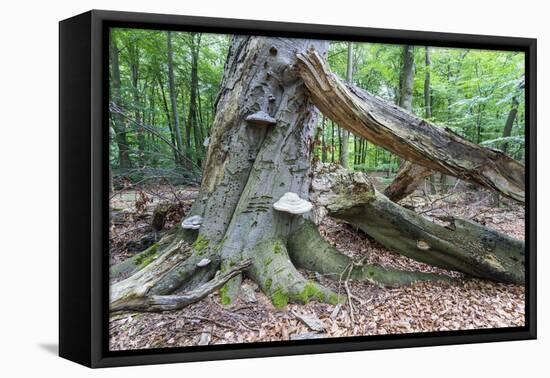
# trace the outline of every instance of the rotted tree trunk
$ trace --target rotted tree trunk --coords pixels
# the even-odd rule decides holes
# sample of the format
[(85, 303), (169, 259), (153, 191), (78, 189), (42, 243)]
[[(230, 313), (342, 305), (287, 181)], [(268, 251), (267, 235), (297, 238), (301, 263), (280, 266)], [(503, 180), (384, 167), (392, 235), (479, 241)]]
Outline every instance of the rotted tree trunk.
[(397, 205), (382, 194), (376, 191), (367, 176), (361, 172), (349, 172), (334, 166), (323, 165), (317, 170), (313, 180), (311, 198), (319, 206), (315, 213), (317, 222), (325, 215), (341, 219), (357, 227), (389, 249), (418, 261), (450, 270), (458, 271), (471, 276), (509, 283), (524, 284), (524, 271), (525, 255), (524, 242), (513, 238), (470, 221), (457, 218), (445, 218), (446, 225), (439, 225), (410, 210)]
[[(230, 304), (238, 295), (243, 272), (256, 281), (277, 307), (291, 302), (304, 303), (312, 299), (328, 302), (337, 302), (339, 297), (335, 293), (302, 276), (290, 261), (287, 250), (287, 238), (302, 222), (303, 217), (273, 210), (273, 205), (286, 191), (295, 193), (307, 200), (310, 183), (309, 167), (314, 129), (316, 122), (316, 110), (309, 100), (303, 83), (293, 68), (297, 54), (313, 47), (323, 55), (328, 47), (327, 43), (306, 40), (236, 36), (231, 43), (222, 81), (210, 143), (208, 147), (200, 193), (191, 210), (191, 215), (200, 215), (203, 223), (195, 236), (188, 231), (176, 230), (148, 250), (134, 257), (133, 261), (114, 267), (111, 271), (114, 277), (124, 274), (128, 277), (111, 285), (111, 310), (158, 310), (166, 306), (181, 307), (181, 303), (190, 303), (208, 291), (220, 287), (222, 304)], [(220, 281), (221, 274), (227, 279)], [(194, 240), (191, 245), (185, 240)]]

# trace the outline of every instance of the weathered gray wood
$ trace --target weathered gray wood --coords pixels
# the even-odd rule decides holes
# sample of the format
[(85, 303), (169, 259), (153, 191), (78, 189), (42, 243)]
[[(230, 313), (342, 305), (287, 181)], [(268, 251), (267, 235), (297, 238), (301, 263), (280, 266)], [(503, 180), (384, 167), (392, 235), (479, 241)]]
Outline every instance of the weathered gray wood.
[(437, 127), (403, 110), (352, 85), (345, 83), (331, 72), (324, 60), (319, 54), (312, 50), (305, 54), (300, 54), (297, 67), (308, 89), (314, 103), (323, 113), (346, 129), (383, 147), (405, 159), (434, 170), (466, 180), (494, 190), (520, 202), (524, 202), (525, 173), (523, 165), (499, 151), (481, 147), (464, 139), (447, 128)]
[(208, 295), (221, 287), (232, 278), (239, 274), (251, 264), (251, 260), (243, 260), (226, 272), (216, 275), (213, 279), (198, 287), (190, 291), (181, 294), (173, 295), (154, 295), (147, 299), (143, 306), (143, 310), (152, 311), (166, 311), (177, 310), (199, 301)]

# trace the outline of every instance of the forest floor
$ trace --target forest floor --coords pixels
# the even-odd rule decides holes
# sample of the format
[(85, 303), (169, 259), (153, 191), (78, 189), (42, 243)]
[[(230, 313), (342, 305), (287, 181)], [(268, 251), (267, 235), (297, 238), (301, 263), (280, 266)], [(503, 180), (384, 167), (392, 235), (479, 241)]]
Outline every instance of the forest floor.
[[(366, 282), (349, 282), (349, 289), (352, 295), (353, 311), (350, 310), (349, 300), (337, 306), (313, 302), (306, 305), (289, 305), (281, 309), (275, 308), (254, 282), (244, 279), (241, 297), (229, 307), (221, 305), (218, 293), (213, 293), (203, 300), (178, 311), (163, 313), (117, 313), (110, 316), (110, 350), (122, 350), (215, 344), (261, 342), (319, 338), (493, 328), (523, 326), (525, 322), (525, 295), (523, 286), (498, 283), (463, 277), (461, 273), (447, 271), (420, 263), (389, 251), (363, 233), (344, 223), (327, 218), (321, 226), (321, 234), (340, 250), (353, 258), (384, 266), (445, 274), (455, 278), (451, 283), (424, 282), (401, 288), (381, 288)], [(189, 209), (197, 193), (197, 189), (158, 185), (140, 189), (129, 189), (115, 192), (110, 202), (115, 214), (111, 232), (110, 262), (114, 264), (143, 249), (155, 239), (149, 228), (152, 212), (158, 201), (168, 201), (176, 204), (168, 215), (165, 230), (176, 224)], [(465, 185), (446, 194), (428, 195), (420, 193), (405, 200), (400, 203), (435, 221), (441, 215), (451, 215), (475, 221), (519, 239), (524, 239), (524, 207), (504, 200), (496, 204), (494, 196), (485, 192), (471, 191)], [(344, 284), (310, 272), (302, 273), (348, 298)], [(320, 320), (322, 328), (315, 327), (311, 320)]]

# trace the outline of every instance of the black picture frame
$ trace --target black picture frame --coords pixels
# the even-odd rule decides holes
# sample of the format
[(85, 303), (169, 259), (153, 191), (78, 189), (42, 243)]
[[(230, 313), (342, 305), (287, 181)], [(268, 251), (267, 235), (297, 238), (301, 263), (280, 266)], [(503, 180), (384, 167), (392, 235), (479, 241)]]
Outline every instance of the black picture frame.
[[(90, 367), (101, 367), (242, 358), (426, 346), (535, 339), (536, 333), (536, 39), (365, 28), (153, 14), (94, 10), (59, 22), (59, 100), (60, 154), (59, 295), (59, 356)], [(523, 51), (526, 59), (525, 101), (526, 105), (526, 249), (526, 321), (523, 327), (309, 340), (295, 341), (121, 351), (108, 351), (108, 259), (105, 253), (108, 245), (108, 151), (107, 147), (108, 93), (108, 33), (110, 27), (132, 27), (148, 29), (167, 29), (177, 31), (196, 31), (342, 40)]]

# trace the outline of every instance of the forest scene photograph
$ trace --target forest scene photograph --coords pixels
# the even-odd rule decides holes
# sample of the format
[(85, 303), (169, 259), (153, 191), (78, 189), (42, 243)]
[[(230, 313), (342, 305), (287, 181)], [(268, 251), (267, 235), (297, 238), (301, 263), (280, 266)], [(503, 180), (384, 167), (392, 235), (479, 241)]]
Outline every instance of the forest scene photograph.
[(141, 29), (111, 28), (109, 44), (109, 251), (109, 349), (113, 351), (327, 338), (521, 327), (525, 326), (525, 198), (525, 56), (523, 52), (462, 48), (303, 39)]

